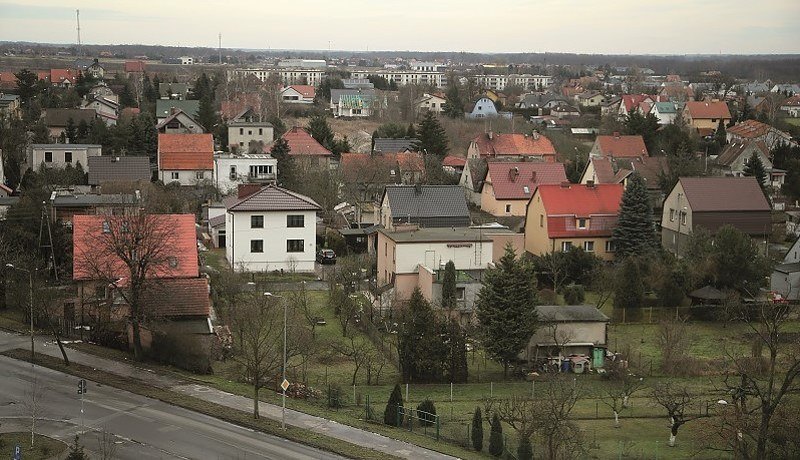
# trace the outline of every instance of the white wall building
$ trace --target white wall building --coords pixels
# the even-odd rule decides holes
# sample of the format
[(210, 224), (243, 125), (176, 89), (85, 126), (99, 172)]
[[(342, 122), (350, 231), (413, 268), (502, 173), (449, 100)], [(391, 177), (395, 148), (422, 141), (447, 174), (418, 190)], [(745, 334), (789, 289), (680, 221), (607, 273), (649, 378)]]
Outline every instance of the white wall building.
[(314, 69), (323, 69), (327, 68), (327, 63), (325, 60), (307, 59), (283, 59), (278, 62), (277, 66), (280, 68), (291, 68)]
[(310, 198), (273, 185), (269, 185), (241, 199), (226, 209), (226, 258), (235, 271), (261, 271), (282, 270), (304, 272), (313, 272), (316, 258), (316, 214), (322, 208)]
[(84, 170), (88, 172), (88, 157), (93, 156), (101, 156), (102, 152), (102, 145), (88, 144), (32, 144), (29, 150), (27, 158), (27, 166), (36, 170), (43, 163), (46, 167), (63, 168), (70, 164), (74, 168), (79, 162)]
[(253, 76), (264, 82), (273, 74), (277, 74), (280, 78), (283, 85), (306, 85), (319, 86), (325, 75), (325, 70), (319, 69), (304, 69), (288, 68), (270, 69), (266, 68), (256, 69), (235, 69), (227, 72), (228, 80), (245, 77)]
[(553, 82), (553, 77), (545, 75), (517, 74), (509, 75), (478, 75), (474, 77), (477, 85), (482, 88), (502, 91), (509, 86), (517, 86), (526, 90), (531, 90), (544, 89), (550, 86)]
[(274, 139), (274, 129), (272, 124), (268, 122), (250, 121), (235, 121), (228, 124), (228, 132), (229, 146), (235, 147), (240, 151), (247, 151), (251, 141), (261, 142), (265, 145), (270, 144)]
[(193, 65), (194, 63), (194, 58), (192, 57), (186, 56), (182, 56), (180, 57), (181, 65)]
[(390, 81), (394, 81), (398, 86), (403, 85), (415, 84), (420, 85), (433, 85), (437, 87), (444, 87), (446, 84), (446, 77), (444, 72), (433, 71), (394, 70), (376, 69), (374, 70), (358, 70), (351, 72), (351, 78), (356, 79), (365, 79), (372, 75), (376, 75), (384, 78)]
[(275, 183), (277, 176), (277, 159), (266, 153), (258, 154), (215, 154), (213, 175), (214, 185), (224, 194), (235, 191), (239, 184), (252, 183)]

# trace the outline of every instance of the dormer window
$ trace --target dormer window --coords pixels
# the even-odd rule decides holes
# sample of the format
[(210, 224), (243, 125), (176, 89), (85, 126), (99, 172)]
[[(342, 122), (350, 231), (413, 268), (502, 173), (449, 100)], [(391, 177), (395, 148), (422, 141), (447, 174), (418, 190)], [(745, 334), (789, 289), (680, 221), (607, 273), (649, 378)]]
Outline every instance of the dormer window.
[(174, 268), (173, 269), (178, 267), (178, 259), (175, 257), (174, 256), (170, 256), (169, 258), (168, 256), (168, 263), (170, 268)]
[(588, 220), (585, 218), (578, 218), (576, 224), (577, 228), (580, 229), (586, 229), (588, 225)]

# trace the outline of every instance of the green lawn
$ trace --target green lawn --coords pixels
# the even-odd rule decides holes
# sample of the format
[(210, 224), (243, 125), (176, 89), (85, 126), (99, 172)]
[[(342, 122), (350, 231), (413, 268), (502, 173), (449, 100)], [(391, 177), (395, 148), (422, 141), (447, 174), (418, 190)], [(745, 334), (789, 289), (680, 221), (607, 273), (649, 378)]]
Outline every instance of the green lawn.
[(41, 460), (53, 458), (60, 458), (67, 448), (66, 443), (41, 435), (35, 435), (34, 440), (34, 446), (31, 448), (31, 439), (30, 432), (11, 432), (7, 433), (0, 433), (0, 458), (13, 458), (14, 448), (19, 445), (22, 455), (25, 460)]
[(800, 126), (800, 118), (794, 118), (788, 117), (781, 119), (785, 122), (792, 125), (799, 126)]

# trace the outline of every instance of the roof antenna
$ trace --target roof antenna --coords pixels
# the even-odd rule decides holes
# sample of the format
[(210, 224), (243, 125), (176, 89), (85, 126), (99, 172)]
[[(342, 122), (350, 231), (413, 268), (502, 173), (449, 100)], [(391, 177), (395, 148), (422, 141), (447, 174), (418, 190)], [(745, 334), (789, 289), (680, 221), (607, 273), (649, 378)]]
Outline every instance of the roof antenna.
[(78, 56), (82, 56), (82, 47), (80, 33), (80, 22), (79, 9), (76, 9), (77, 32), (77, 34)]

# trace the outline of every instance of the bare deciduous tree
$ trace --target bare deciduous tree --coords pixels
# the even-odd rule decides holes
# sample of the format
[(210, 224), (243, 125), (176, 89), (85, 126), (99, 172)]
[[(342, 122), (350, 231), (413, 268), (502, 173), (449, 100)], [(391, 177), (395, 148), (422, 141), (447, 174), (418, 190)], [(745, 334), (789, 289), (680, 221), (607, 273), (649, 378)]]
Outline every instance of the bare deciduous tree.
[(657, 337), (662, 356), (661, 367), (663, 371), (671, 375), (680, 367), (680, 362), (686, 359), (691, 342), (684, 320), (679, 320), (663, 321), (659, 324), (658, 337)]
[(361, 368), (366, 366), (373, 360), (376, 353), (371, 343), (367, 340), (356, 336), (353, 332), (347, 334), (344, 341), (331, 343), (332, 348), (343, 356), (347, 357), (353, 362), (354, 368), (351, 381), (351, 385), (355, 385), (358, 373)]
[(614, 428), (620, 428), (619, 417), (620, 413), (629, 406), (629, 400), (632, 395), (644, 388), (644, 384), (643, 379), (624, 372), (621, 379), (612, 382), (612, 386), (608, 388), (602, 393), (600, 398), (602, 403), (609, 407), (612, 411), (614, 416)]
[(651, 399), (658, 405), (664, 408), (667, 412), (670, 422), (670, 436), (668, 444), (670, 447), (674, 447), (676, 442), (678, 431), (681, 426), (690, 421), (706, 416), (698, 412), (691, 414), (687, 412), (697, 397), (685, 386), (680, 386), (672, 382), (666, 382), (657, 385), (651, 392)]
[(101, 460), (111, 460), (115, 458), (117, 447), (113, 433), (109, 432), (107, 428), (103, 428), (97, 439), (97, 449), (96, 451), (99, 455)]

